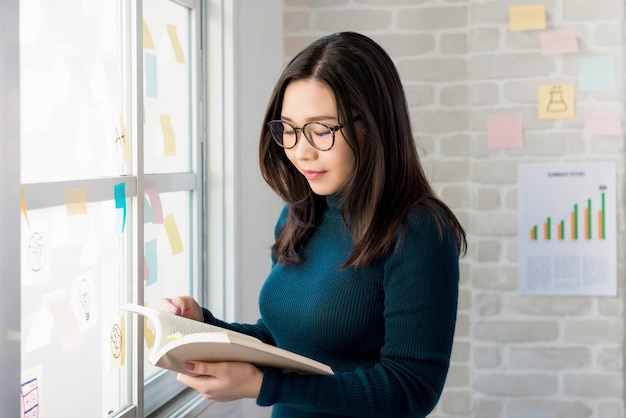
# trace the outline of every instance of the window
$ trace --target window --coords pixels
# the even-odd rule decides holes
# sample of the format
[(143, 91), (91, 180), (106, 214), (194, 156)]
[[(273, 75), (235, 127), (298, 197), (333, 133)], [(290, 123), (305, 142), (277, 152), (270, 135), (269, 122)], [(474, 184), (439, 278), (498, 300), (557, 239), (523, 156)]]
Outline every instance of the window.
[(143, 353), (149, 346), (149, 333), (144, 333), (143, 319), (130, 316), (126, 320), (118, 308), (125, 302), (144, 303), (167, 295), (190, 294), (204, 301), (203, 276), (203, 126), (202, 15), (199, 0), (104, 1), (24, 0), (19, 1), (20, 63), (20, 179), (22, 194), (20, 236), (21, 304), (21, 390), (23, 408), (45, 416), (121, 416), (147, 415), (169, 399), (162, 394), (163, 384), (168, 386), (167, 396), (173, 396), (174, 377), (143, 362)]

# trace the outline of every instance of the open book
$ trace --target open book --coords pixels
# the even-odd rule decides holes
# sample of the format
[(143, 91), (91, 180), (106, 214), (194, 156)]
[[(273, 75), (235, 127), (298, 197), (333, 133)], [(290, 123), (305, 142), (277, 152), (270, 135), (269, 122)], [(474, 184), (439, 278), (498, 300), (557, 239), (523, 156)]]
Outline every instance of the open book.
[(120, 309), (147, 317), (152, 324), (154, 331), (155, 340), (149, 356), (150, 363), (159, 367), (190, 375), (195, 374), (183, 368), (184, 363), (188, 361), (199, 361), (214, 362), (231, 361), (251, 363), (261, 367), (266, 366), (274, 367), (289, 371), (305, 374), (333, 374), (332, 369), (327, 365), (295, 353), (264, 343), (253, 337), (216, 326), (159, 311), (154, 309), (134, 304), (124, 304)]

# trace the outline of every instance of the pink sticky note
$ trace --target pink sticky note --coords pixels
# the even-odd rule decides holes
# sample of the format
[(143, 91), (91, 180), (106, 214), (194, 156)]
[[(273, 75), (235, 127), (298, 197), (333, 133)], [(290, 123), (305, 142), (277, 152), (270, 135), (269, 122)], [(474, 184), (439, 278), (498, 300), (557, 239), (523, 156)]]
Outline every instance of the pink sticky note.
[(523, 142), (522, 118), (520, 114), (500, 114), (496, 115), (491, 115), (487, 117), (488, 147), (491, 149), (518, 148), (522, 146)]
[(555, 31), (545, 31), (540, 33), (540, 37), (541, 51), (543, 55), (553, 55), (577, 53), (579, 50), (576, 34), (571, 30), (557, 30)]
[(585, 129), (589, 134), (596, 135), (616, 136), (621, 137), (622, 135), (622, 128), (620, 112), (614, 109), (596, 110), (587, 110), (584, 115), (584, 119)]
[(146, 181), (144, 184), (144, 191), (148, 198), (152, 212), (154, 224), (163, 224), (163, 212), (161, 200), (157, 188), (157, 183), (150, 181)]

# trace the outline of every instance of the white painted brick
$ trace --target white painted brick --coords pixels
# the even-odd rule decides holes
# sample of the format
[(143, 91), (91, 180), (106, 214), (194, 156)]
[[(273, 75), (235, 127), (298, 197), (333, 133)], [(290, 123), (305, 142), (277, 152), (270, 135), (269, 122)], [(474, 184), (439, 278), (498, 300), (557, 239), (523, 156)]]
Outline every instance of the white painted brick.
[(567, 341), (579, 343), (618, 343), (622, 342), (624, 335), (624, 322), (620, 319), (612, 319), (606, 318), (604, 319), (576, 319), (566, 320), (564, 324), (564, 335)]
[(617, 370), (622, 370), (623, 365), (623, 361), (622, 354), (621, 350), (617, 348), (611, 348), (607, 347), (599, 350), (596, 360), (596, 365), (597, 363), (599, 371), (604, 371), (613, 372)]
[(390, 28), (393, 18), (393, 13), (389, 10), (379, 9), (354, 9), (350, 10), (344, 9), (340, 9), (325, 11), (321, 11), (314, 16), (314, 27), (318, 30), (329, 32), (345, 31), (349, 30), (359, 32), (378, 31)]
[(480, 399), (476, 401), (476, 418), (501, 418), (507, 416), (502, 413), (502, 402), (492, 400)]
[(404, 80), (420, 82), (444, 82), (465, 81), (467, 77), (467, 63), (465, 59), (457, 58), (421, 58), (419, 59), (408, 59), (402, 62), (398, 63), (398, 69)]
[(584, 21), (608, 19), (614, 19), (623, 15), (624, 5), (623, 0), (595, 0), (592, 2), (585, 0), (568, 0), (563, 2), (562, 6), (564, 19), (572, 21)]
[(440, 133), (447, 134), (455, 132), (462, 132), (467, 130), (468, 123), (467, 116), (462, 110), (455, 110), (451, 109), (445, 112), (432, 110), (420, 109), (411, 113), (412, 119), (423, 133)]
[(469, 384), (469, 367), (466, 365), (452, 364), (449, 369), (449, 371), (446, 380), (447, 386), (452, 387), (467, 387)]
[(509, 291), (517, 289), (517, 282), (516, 271), (510, 267), (504, 267), (500, 266), (496, 267), (490, 266), (484, 267), (476, 267), (472, 269), (471, 282), (474, 289)]
[(459, 289), (458, 306), (458, 311), (467, 310), (471, 307), (472, 294), (470, 289)]
[(422, 30), (430, 30), (434, 29), (441, 30), (460, 28), (466, 28), (468, 20), (467, 11), (467, 6), (460, 6), (436, 7), (428, 7), (408, 9), (404, 9), (397, 17), (397, 25), (399, 29)]
[(564, 395), (569, 396), (592, 397), (596, 398), (601, 397), (605, 398), (610, 397), (618, 398), (622, 396), (623, 385), (623, 381), (619, 373), (568, 373), (563, 378), (563, 389)]
[(464, 55), (468, 53), (468, 42), (466, 33), (446, 33), (441, 35), (439, 42), (439, 51), (444, 55)]
[(440, 195), (443, 200), (448, 204), (456, 208), (471, 208), (471, 203), (470, 196), (468, 187), (464, 186), (444, 186)]
[(573, 347), (554, 346), (550, 347), (511, 347), (508, 359), (510, 367), (518, 369), (532, 369), (547, 370), (551, 369), (555, 370), (560, 369), (579, 369), (591, 365), (591, 354), (589, 349), (585, 347)]
[(508, 79), (522, 77), (542, 76), (555, 70), (555, 64), (553, 59), (532, 53), (507, 53), (471, 56), (469, 60), (469, 77), (472, 79), (482, 80), (487, 79)]
[[(471, 156), (471, 142), (467, 134), (459, 134), (457, 135), (443, 135), (439, 136), (439, 151), (443, 157), (462, 157), (467, 158)], [(465, 201), (466, 196), (462, 196), (463, 200), (459, 200), (460, 203)], [(462, 190), (457, 190), (465, 195), (467, 193)]]
[(468, 103), (469, 97), (469, 90), (468, 86), (463, 84), (459, 85), (453, 85), (455, 84), (442, 87), (440, 93), (440, 105), (447, 107), (461, 107), (466, 108)]
[(445, 414), (445, 416), (454, 416), (465, 417), (469, 416), (471, 405), (470, 396), (467, 391), (461, 391), (447, 390), (442, 395), (441, 402), (441, 412)]
[(455, 339), (451, 355), (451, 362), (468, 363), (470, 359), (470, 342), (466, 341), (460, 341), (459, 339)]
[(501, 295), (494, 293), (481, 293), (477, 295), (475, 305), (478, 315), (482, 317), (486, 317), (495, 316), (500, 313), (501, 301)]
[(408, 84), (410, 85), (405, 85), (405, 93), (407, 100), (408, 106), (412, 108), (417, 107), (421, 107), (433, 104), (435, 100), (435, 94), (433, 86), (427, 85), (412, 85)]
[(477, 258), (479, 262), (491, 262), (498, 261), (500, 257), (501, 249), (501, 245), (499, 241), (491, 240), (481, 241), (478, 245), (478, 253)]
[(489, 27), (480, 27), (469, 30), (469, 45), (473, 53), (480, 52), (489, 52), (494, 51), (499, 48), (501, 40), (501, 31), (499, 28)]
[(537, 373), (533, 374), (495, 374), (483, 375), (478, 376), (473, 383), (473, 389), (479, 393), (495, 396), (508, 396), (517, 397), (557, 395), (558, 385), (557, 377), (551, 374), (541, 374)]
[(500, 350), (495, 347), (477, 347), (474, 351), (474, 365), (479, 369), (492, 369), (498, 367), (500, 364)]
[(287, 12), (285, 13), (284, 24), (284, 28), (289, 31), (296, 32), (310, 29), (311, 24), (310, 19), (311, 16), (309, 12), (298, 10), (300, 11)]
[(521, 295), (512, 295), (508, 300), (506, 306), (509, 312), (516, 314), (522, 314), (526, 316), (536, 317), (573, 316), (582, 316), (591, 314), (591, 302), (589, 298), (584, 296), (557, 296)]
[(554, 321), (547, 320), (537, 321), (515, 320), (478, 320), (474, 328), (474, 336), (477, 340), (484, 341), (515, 343), (526, 342), (554, 342), (559, 336), (559, 329), (558, 324)]
[(508, 405), (506, 417), (511, 418), (551, 417), (558, 418), (592, 418), (592, 409), (582, 402), (575, 401), (559, 400), (533, 400), (514, 400)]
[(623, 411), (623, 405), (619, 402), (615, 401), (611, 402), (609, 401), (607, 402), (601, 402), (598, 406), (598, 418), (624, 418)]
[(480, 187), (475, 190), (476, 200), (476, 206), (478, 210), (485, 211), (492, 210), (500, 208), (501, 204), (500, 192), (497, 188)]
[(430, 33), (404, 33), (400, 34), (394, 33), (377, 36), (376, 39), (394, 59), (399, 60), (408, 57), (426, 55), (436, 50), (436, 38), (434, 34)]
[(619, 25), (611, 24), (599, 24), (594, 27), (593, 37), (595, 44), (599, 47), (612, 47), (619, 48), (622, 44), (622, 34)]
[(497, 103), (500, 99), (500, 89), (498, 85), (494, 83), (471, 83), (470, 88), (470, 105), (493, 105)]

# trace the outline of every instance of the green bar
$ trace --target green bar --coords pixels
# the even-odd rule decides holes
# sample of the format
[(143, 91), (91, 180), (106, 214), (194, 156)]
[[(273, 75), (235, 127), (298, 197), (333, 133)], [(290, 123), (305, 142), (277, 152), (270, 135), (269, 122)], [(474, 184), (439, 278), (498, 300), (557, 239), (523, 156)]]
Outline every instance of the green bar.
[(574, 239), (577, 240), (578, 238), (578, 206), (576, 203), (574, 206), (574, 218), (573, 223), (574, 235)]
[(601, 231), (601, 239), (606, 239), (605, 232), (606, 232), (605, 227), (605, 193), (602, 193), (601, 198), (601, 226), (600, 224)]
[(538, 234), (537, 227), (536, 224), (533, 228), (533, 239), (536, 240), (537, 240)]
[(588, 236), (585, 238), (590, 239), (591, 239), (592, 235), (592, 210), (591, 199), (588, 199), (587, 205), (588, 205), (587, 217), (588, 227)]
[(560, 234), (559, 238), (560, 240), (564, 240), (565, 238), (565, 224), (564, 220), (561, 220), (560, 225)]
[(547, 219), (547, 240), (550, 240), (551, 238), (551, 219), (549, 216)]

